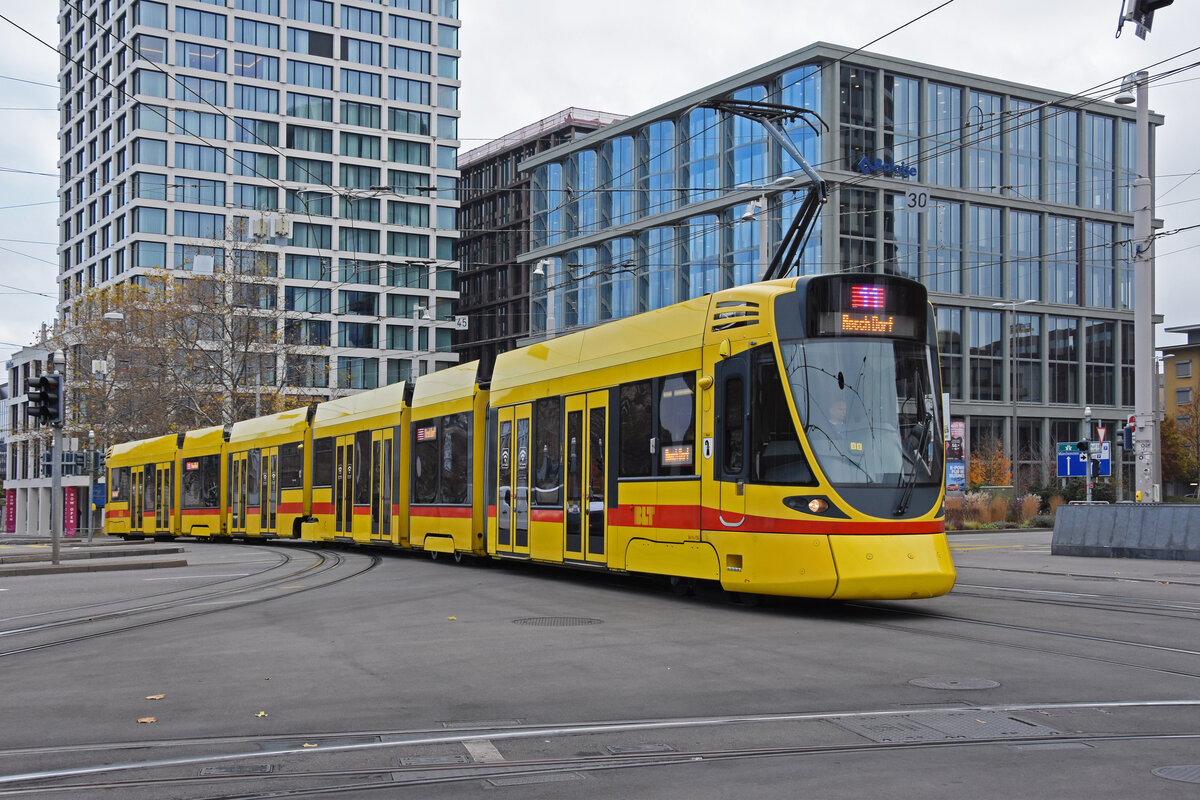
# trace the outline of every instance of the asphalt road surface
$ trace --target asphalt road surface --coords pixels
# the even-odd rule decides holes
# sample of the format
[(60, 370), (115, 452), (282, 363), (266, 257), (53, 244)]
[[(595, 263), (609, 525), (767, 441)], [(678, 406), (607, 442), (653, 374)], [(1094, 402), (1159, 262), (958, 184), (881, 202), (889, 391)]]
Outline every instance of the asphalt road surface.
[(690, 798), (1200, 798), (1200, 563), (1053, 557), (1047, 531), (953, 536), (960, 581), (953, 593), (930, 601), (840, 603), (778, 601), (754, 608), (712, 589), (684, 598), (649, 580), (291, 544), (184, 544), (187, 567), (0, 578), (0, 797), (131, 798)]

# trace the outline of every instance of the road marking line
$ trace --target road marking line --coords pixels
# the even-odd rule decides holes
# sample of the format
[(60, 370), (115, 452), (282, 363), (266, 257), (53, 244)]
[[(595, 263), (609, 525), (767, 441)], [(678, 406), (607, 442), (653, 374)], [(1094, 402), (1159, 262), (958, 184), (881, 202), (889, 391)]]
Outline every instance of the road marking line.
[(500, 753), (496, 747), (488, 740), (484, 739), (477, 740), (467, 740), (462, 742), (474, 762), (497, 762), (504, 761), (504, 757)]
[(145, 578), (142, 580), (149, 581), (200, 579), (223, 577), (242, 577), (249, 576), (251, 573), (236, 573), (232, 574), (199, 575), (191, 576), (179, 576), (163, 577)]

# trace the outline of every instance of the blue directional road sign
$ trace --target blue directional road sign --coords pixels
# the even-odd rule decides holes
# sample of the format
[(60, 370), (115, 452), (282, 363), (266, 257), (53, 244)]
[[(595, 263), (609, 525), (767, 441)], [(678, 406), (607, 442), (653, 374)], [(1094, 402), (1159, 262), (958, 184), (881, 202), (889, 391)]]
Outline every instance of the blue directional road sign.
[[(1057, 477), (1088, 477), (1088, 453), (1078, 451), (1076, 443), (1058, 443), (1057, 448)], [(1111, 442), (1090, 442), (1091, 457), (1098, 462), (1097, 475), (1103, 477), (1111, 476)]]

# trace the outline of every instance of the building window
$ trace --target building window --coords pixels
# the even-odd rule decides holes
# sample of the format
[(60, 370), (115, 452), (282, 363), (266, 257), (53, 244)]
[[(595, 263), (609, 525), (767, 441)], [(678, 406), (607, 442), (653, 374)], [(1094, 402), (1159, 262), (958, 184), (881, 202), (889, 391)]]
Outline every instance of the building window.
[(378, 358), (368, 358), (339, 356), (337, 360), (338, 366), (338, 386), (343, 388), (360, 389), (372, 389), (378, 387)]
[(1048, 110), (1044, 123), (1046, 130), (1047, 154), (1047, 182), (1045, 196), (1048, 201), (1073, 205), (1077, 203), (1078, 190), (1077, 171), (1079, 157), (1078, 150), (1078, 112), (1053, 107)]
[(1179, 360), (1175, 362), (1175, 376), (1178, 378), (1191, 378), (1192, 376), (1191, 360)]
[(841, 147), (844, 168), (849, 171), (856, 170), (859, 163), (865, 158), (871, 162), (877, 157), (876, 89), (876, 70), (856, 65), (842, 64), (840, 78), (840, 101)]
[(1048, 321), (1047, 330), (1050, 403), (1075, 405), (1079, 403), (1078, 380), (1078, 364), (1077, 323), (1076, 318), (1051, 316)]
[(968, 98), (968, 115), (966, 120), (967, 154), (969, 188), (984, 192), (1000, 193), (1004, 181), (1001, 172), (1001, 155), (1002, 125), (1001, 98), (997, 95), (975, 91), (970, 91)]
[(970, 400), (1002, 401), (1001, 381), (1002, 371), (1002, 361), (1001, 357), (1003, 344), (1001, 313), (996, 311), (970, 310), (971, 325), (970, 336)]
[(962, 290), (962, 207), (960, 203), (939, 200), (930, 202), (931, 210), (924, 214), (926, 221), (926, 238), (928, 253), (928, 262), (932, 273), (925, 278), (930, 290), (958, 295)]
[(300, 287), (288, 285), (284, 287), (285, 310), (312, 313), (329, 313), (331, 309), (330, 290), (326, 289), (306, 287)]
[(431, 22), (395, 15), (389, 15), (389, 29), (391, 38), (401, 39), (426, 44), (431, 44)]
[(1028, 403), (1041, 403), (1043, 398), (1042, 377), (1043, 354), (1041, 335), (1041, 316), (1033, 314), (1017, 314), (1014, 327), (1011, 332), (1016, 374), (1016, 395), (1018, 400)]
[(234, 74), (241, 77), (255, 78), (275, 82), (279, 80), (279, 58), (255, 53), (235, 51), (234, 56)]
[(975, 296), (994, 297), (1002, 296), (1001, 284), (1003, 267), (1002, 254), (1003, 241), (1000, 209), (986, 206), (971, 206), (971, 226), (969, 276), (970, 293)]
[(332, 121), (332, 97), (314, 96), (300, 93), (288, 92), (286, 115), (320, 121)]
[(1192, 387), (1178, 387), (1175, 391), (1177, 405), (1189, 405), (1192, 401)]
[(340, 120), (342, 124), (376, 128), (381, 128), (381, 108), (377, 105), (346, 100), (340, 100)]
[(846, 188), (840, 192), (841, 204), (839, 209), (841, 265), (844, 270), (876, 272), (878, 225), (878, 202), (876, 189), (852, 189)]
[(929, 168), (925, 176), (931, 183), (942, 186), (957, 187), (962, 186), (961, 169), (962, 103), (962, 90), (957, 87), (929, 82), (928, 87), (927, 117), (930, 121), (928, 148), (930, 153), (928, 160)]
[(1078, 278), (1078, 223), (1074, 219), (1051, 216), (1049, 220), (1049, 251), (1046, 258), (1048, 271), (1048, 301), (1053, 303), (1068, 304), (1076, 304)]
[(196, 43), (177, 41), (177, 55), (176, 64), (182, 67), (220, 73), (225, 73), (226, 50), (222, 48)]
[(1085, 340), (1085, 402), (1092, 405), (1115, 405), (1115, 388), (1116, 322), (1111, 320), (1101, 320), (1089, 319), (1084, 322)]

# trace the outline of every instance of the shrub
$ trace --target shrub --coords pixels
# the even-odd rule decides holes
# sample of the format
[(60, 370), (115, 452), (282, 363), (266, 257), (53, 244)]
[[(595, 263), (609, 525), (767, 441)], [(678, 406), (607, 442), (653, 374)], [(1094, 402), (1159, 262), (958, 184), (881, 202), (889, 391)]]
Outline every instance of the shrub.
[(1055, 516), (1059, 507), (1067, 502), (1061, 495), (1056, 495), (1049, 498), (1049, 512), (1051, 517)]
[(1054, 524), (1054, 518), (1050, 515), (1043, 515), (1039, 514), (1031, 517), (1028, 522), (1028, 526), (1032, 528), (1053, 528)]
[(964, 500), (961, 494), (953, 494), (946, 497), (945, 525), (947, 529), (955, 530), (959, 530), (963, 529), (964, 523)]
[(986, 492), (968, 492), (964, 494), (964, 505), (963, 514), (965, 522), (969, 522), (979, 523), (987, 521), (986, 517), (991, 498)]
[(998, 496), (994, 496), (989, 499), (987, 514), (989, 522), (1001, 521), (1006, 518), (1009, 503), (1002, 497)]

